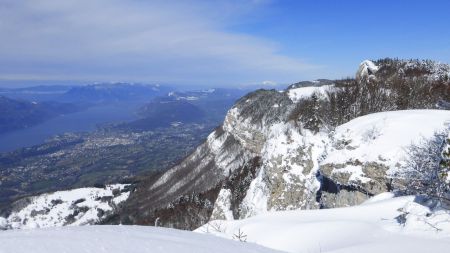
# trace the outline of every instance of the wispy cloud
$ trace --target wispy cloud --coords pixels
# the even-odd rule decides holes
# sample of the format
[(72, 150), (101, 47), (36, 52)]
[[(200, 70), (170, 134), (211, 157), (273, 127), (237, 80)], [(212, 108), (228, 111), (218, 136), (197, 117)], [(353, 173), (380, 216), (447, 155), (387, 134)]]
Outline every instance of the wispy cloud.
[(61, 1), (47, 0), (3, 0), (0, 4), (0, 78), (18, 79), (22, 78), (80, 80), (161, 82), (165, 83), (217, 85), (261, 82), (271, 80), (278, 82), (289, 82), (308, 77), (317, 67), (311, 64), (280, 54), (278, 45), (272, 41), (230, 31), (227, 26), (267, 1), (216, 1), (212, 4), (205, 1), (170, 1), (68, 0)]

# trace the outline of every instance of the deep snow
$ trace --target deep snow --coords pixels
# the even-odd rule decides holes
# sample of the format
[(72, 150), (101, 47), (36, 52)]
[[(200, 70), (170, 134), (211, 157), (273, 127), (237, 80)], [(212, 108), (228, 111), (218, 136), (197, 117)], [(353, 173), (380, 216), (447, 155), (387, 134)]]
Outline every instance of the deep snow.
[(193, 253), (227, 253), (231, 252), (254, 253), (275, 253), (279, 251), (269, 249), (250, 243), (244, 243), (220, 238), (210, 235), (206, 235), (185, 231), (163, 228), (135, 226), (81, 226), (79, 227), (66, 227), (26, 230), (18, 230), (0, 231), (0, 253), (100, 253), (104, 252), (111, 253), (159, 253), (176, 253), (180, 252)]
[[(201, 233), (208, 233), (235, 240), (239, 230), (246, 236), (247, 242), (253, 242), (271, 248), (291, 252), (359, 252), (372, 253), (387, 252), (447, 252), (450, 248), (450, 212), (441, 210), (432, 212), (429, 208), (415, 202), (413, 196), (392, 198), (393, 194), (383, 193), (358, 206), (332, 209), (270, 212), (247, 219), (231, 221), (212, 221), (195, 231)], [(397, 217), (408, 212), (404, 225), (399, 223)]]

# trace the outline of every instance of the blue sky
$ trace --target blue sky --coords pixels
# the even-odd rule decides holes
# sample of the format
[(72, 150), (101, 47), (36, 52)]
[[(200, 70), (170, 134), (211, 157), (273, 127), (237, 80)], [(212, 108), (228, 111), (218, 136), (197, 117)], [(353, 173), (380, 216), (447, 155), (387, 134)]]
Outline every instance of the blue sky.
[(27, 81), (37, 81), (50, 83), (120, 81), (172, 84), (190, 86), (229, 86), (259, 84), (287, 84), (298, 81), (320, 78), (339, 78), (353, 75), (362, 60), (386, 57), (413, 58), (427, 58), (450, 63), (450, 1), (354, 1), (228, 0), (204, 1), (186, 0), (182, 1), (106, 0), (67, 0), (63, 1), (45, 0), (0, 0), (0, 83), (19, 83)]

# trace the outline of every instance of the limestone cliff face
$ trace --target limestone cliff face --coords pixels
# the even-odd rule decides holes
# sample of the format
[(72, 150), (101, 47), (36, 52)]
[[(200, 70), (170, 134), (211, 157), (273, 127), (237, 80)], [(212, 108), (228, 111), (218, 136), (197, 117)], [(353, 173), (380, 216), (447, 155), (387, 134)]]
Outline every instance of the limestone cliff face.
[[(239, 107), (234, 107), (231, 112), (234, 124), (228, 124), (227, 129), (248, 136), (254, 136), (247, 143), (257, 140), (258, 145), (251, 145), (261, 158), (261, 165), (257, 170), (256, 177), (251, 183), (243, 200), (239, 207), (240, 212), (233, 218), (243, 218), (271, 210), (282, 210), (339, 207), (359, 204), (376, 194), (401, 188), (400, 180), (393, 181), (396, 173), (403, 168), (402, 161), (406, 160), (405, 149), (411, 142), (424, 135), (428, 136), (438, 129), (443, 129), (449, 116), (448, 112), (413, 111), (405, 113), (389, 113), (358, 118), (347, 124), (334, 128), (322, 129), (317, 132), (304, 128), (310, 119), (306, 118), (295, 119), (283, 117), (270, 120), (273, 114), (268, 113), (258, 118), (265, 118), (265, 124), (258, 124), (242, 115)], [(377, 62), (386, 65), (378, 66), (372, 61), (363, 61), (356, 75), (357, 82), (361, 84), (379, 82), (390, 82), (396, 76), (410, 76), (419, 72), (425, 80), (444, 80), (450, 71), (448, 65), (424, 61), (398, 61), (382, 60)], [(326, 103), (330, 98), (329, 94), (340, 90), (328, 81), (325, 85), (318, 87), (291, 86), (287, 91), (279, 93), (288, 95), (294, 105), (284, 106), (284, 111), (293, 112), (296, 103), (313, 96)], [(432, 128), (407, 128), (411, 124), (419, 124), (424, 121), (433, 120), (433, 117), (440, 118)], [(246, 107), (253, 107), (252, 99), (247, 98)], [(220, 201), (226, 200), (228, 195), (220, 195)], [(396, 128), (391, 125), (403, 125), (405, 129)], [(402, 139), (399, 144), (388, 140)], [(448, 98), (449, 93), (442, 96)], [(399, 74), (394, 73), (395, 68)], [(410, 79), (405, 77), (405, 82)], [(446, 86), (448, 91), (448, 80)], [(437, 113), (429, 117), (432, 113)]]

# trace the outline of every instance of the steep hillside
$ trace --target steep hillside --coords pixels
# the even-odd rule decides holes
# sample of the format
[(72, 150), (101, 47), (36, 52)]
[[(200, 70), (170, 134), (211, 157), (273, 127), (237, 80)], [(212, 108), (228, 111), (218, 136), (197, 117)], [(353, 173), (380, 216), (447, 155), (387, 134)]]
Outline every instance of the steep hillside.
[(71, 113), (75, 112), (81, 109), (81, 108), (69, 103), (45, 102), (30, 102), (28, 101), (11, 99), (0, 95), (0, 133), (2, 133), (32, 126), (43, 122), (59, 115)]

